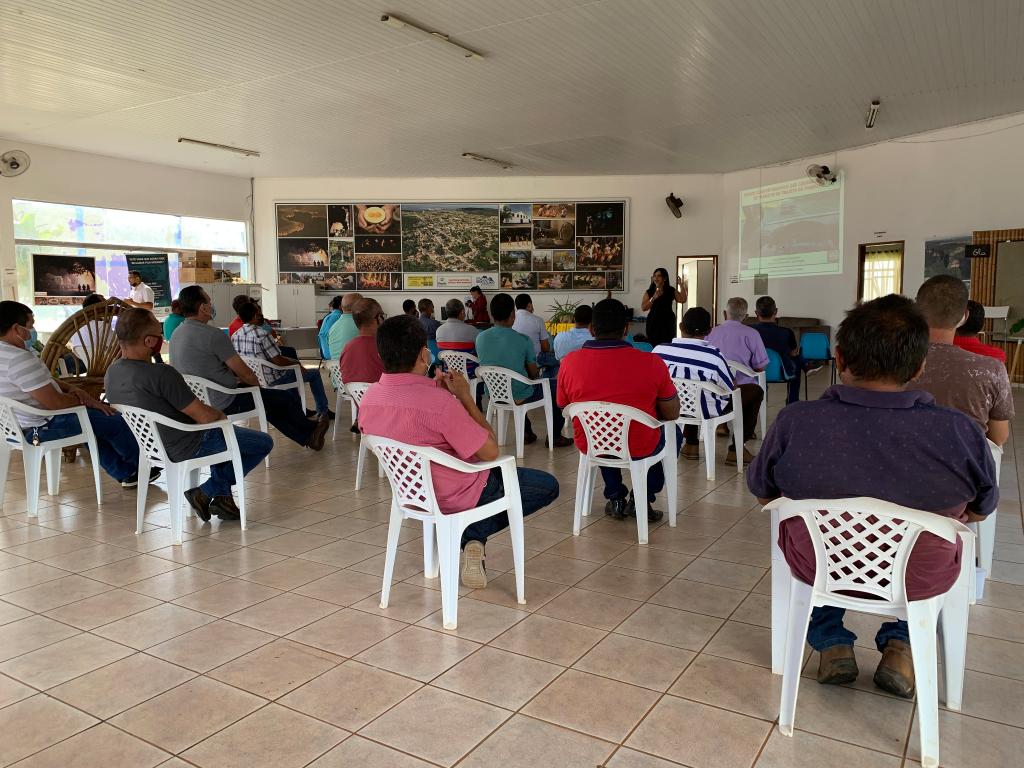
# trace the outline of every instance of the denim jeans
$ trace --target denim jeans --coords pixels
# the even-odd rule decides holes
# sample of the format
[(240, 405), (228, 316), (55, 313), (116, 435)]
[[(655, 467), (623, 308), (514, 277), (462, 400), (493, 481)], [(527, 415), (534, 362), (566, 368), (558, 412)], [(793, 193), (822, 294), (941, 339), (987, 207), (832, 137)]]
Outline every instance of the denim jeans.
[[(303, 381), (308, 384), (314, 399), (316, 413), (326, 413), (329, 409), (329, 403), (320, 373), (320, 369), (308, 369), (302, 368)], [(280, 376), (278, 380), (273, 383), (278, 384), (285, 384), (295, 382), (295, 376), (294, 372), (290, 371)]]
[[(108, 475), (119, 481), (127, 479), (138, 472), (139, 452), (138, 445), (132, 433), (120, 414), (108, 415), (93, 409), (87, 409), (88, 418), (96, 438), (100, 465)], [(82, 434), (81, 426), (76, 414), (61, 414), (51, 418), (44, 426), (23, 428), (23, 432), (30, 442), (36, 433), (41, 443)]]
[[(558, 406), (556, 399), (557, 391), (557, 385), (554, 379), (549, 384), (552, 413), (553, 435), (548, 438), (557, 438), (561, 433), (564, 426), (564, 418), (561, 410)], [(533, 393), (521, 403), (531, 403), (540, 401), (543, 396), (543, 388), (539, 385), (535, 385)], [(528, 414), (525, 419), (525, 431), (527, 435), (533, 432), (532, 425)]]
[[(234, 426), (235, 437), (238, 443), (243, 472), (246, 475), (268, 455), (273, 447), (273, 439), (268, 435), (260, 431)], [(231, 462), (223, 462), (212, 466), (210, 478), (199, 486), (211, 499), (220, 496), (231, 496), (231, 486), (236, 483)], [(226, 450), (226, 444), (223, 432), (219, 429), (211, 429), (203, 433), (202, 442), (193, 457), (208, 456)]]
[(794, 377), (787, 382), (788, 391), (786, 405), (800, 401), (800, 391), (802, 380), (802, 375), (807, 362), (799, 353), (795, 356), (790, 356), (787, 361), (784, 357), (784, 369)]
[[(517, 473), (524, 517), (529, 515), (554, 502), (559, 496), (559, 485), (557, 479), (549, 473), (529, 468), (518, 468)], [(462, 548), (470, 541), (486, 542), (489, 537), (507, 528), (509, 524), (507, 513), (502, 512), (498, 514), (472, 524), (464, 530), (461, 542)], [(500, 468), (492, 468), (477, 504), (478, 507), (497, 500), (504, 495), (502, 476)]]
[[(852, 646), (857, 636), (843, 625), (844, 609), (832, 606), (821, 606), (813, 609), (807, 634), (807, 642), (819, 652), (838, 645)], [(883, 652), (889, 640), (901, 640), (909, 645), (909, 631), (906, 621), (899, 620), (882, 623), (875, 637), (876, 646), (879, 652)]]
[[(605, 485), (604, 490), (604, 497), (609, 500), (626, 498), (627, 490), (623, 482), (622, 472), (619, 468), (601, 466), (600, 472)], [(664, 488), (665, 480), (663, 465), (660, 461), (648, 468), (647, 487), (648, 503), (653, 503), (657, 494)], [(647, 456), (651, 456), (662, 450), (665, 444), (663, 429), (660, 433), (658, 444)], [(677, 451), (682, 447), (682, 434), (680, 429), (676, 426), (676, 445)], [(633, 459), (647, 458), (645, 456), (633, 456)]]
[[(550, 351), (546, 352), (541, 351), (536, 356), (536, 363), (541, 370), (541, 375), (553, 381), (557, 378), (560, 364), (554, 353)], [(551, 388), (555, 389), (553, 383)]]
[[(316, 425), (307, 418), (300, 406), (300, 400), (295, 390), (280, 390), (261, 388), (260, 393), (264, 405), (267, 421), (288, 438), (304, 447), (309, 441)], [(236, 396), (230, 405), (222, 410), (228, 415), (251, 411), (254, 407), (252, 397), (248, 392)]]

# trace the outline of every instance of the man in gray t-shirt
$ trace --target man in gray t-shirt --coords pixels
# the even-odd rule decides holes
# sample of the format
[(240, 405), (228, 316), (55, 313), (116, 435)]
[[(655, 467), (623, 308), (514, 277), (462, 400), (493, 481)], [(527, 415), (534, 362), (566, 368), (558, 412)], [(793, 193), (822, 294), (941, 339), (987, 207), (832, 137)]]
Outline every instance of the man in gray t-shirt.
[[(179, 371), (185, 374), (202, 377), (226, 387), (237, 388), (239, 378), (228, 365), (228, 361), (238, 356), (227, 333), (218, 328), (199, 321), (192, 317), (181, 323), (175, 332), (173, 344), (173, 365)], [(223, 409), (231, 405), (234, 396), (221, 393), (211, 392), (211, 405), (216, 408)]]

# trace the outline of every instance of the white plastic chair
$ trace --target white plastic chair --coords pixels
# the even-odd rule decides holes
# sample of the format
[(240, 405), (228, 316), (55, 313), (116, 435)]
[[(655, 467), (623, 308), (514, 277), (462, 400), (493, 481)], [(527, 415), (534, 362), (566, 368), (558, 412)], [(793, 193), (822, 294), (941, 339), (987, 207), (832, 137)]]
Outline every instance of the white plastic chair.
[[(977, 563), (979, 570), (976, 583), (977, 589), (976, 598), (980, 599), (983, 595), (985, 582), (992, 574), (996, 529), (997, 510), (993, 510), (983, 521), (968, 524), (978, 537), (978, 552)], [(1002, 448), (991, 441), (987, 440), (995, 466), (995, 479), (998, 487), (1003, 452)]]
[[(583, 515), (588, 515), (593, 496), (595, 476), (600, 466), (629, 470), (637, 511), (636, 517), (639, 544), (648, 544), (647, 495), (647, 474), (650, 467), (660, 461), (663, 465), (669, 513), (670, 527), (675, 527), (677, 512), (677, 455), (675, 447), (675, 422), (664, 423), (636, 408), (609, 402), (590, 401), (570, 404), (563, 412), (567, 421), (578, 419), (586, 436), (588, 451), (580, 453), (574, 514), (573, 534), (579, 536)], [(634, 460), (630, 455), (628, 441), (630, 427), (633, 422), (655, 429), (663, 429), (665, 436), (665, 447), (650, 457)]]
[(475, 356), (468, 353), (452, 350), (444, 350), (439, 352), (438, 359), (446, 365), (447, 369), (451, 372), (461, 373), (466, 378), (470, 386), (470, 393), (475, 403), (477, 392), (480, 380), (475, 371), (472, 377), (469, 372), (469, 362), (479, 366), (479, 359)]
[[(135, 407), (115, 405), (132, 431), (140, 448), (139, 478), (148, 478), (151, 466), (163, 467), (167, 483), (167, 493), (170, 512), (170, 524), (176, 546), (182, 544), (184, 516), (187, 503), (183, 492), (200, 484), (200, 470), (229, 460), (233, 467), (242, 530), (246, 529), (244, 476), (239, 448), (232, 423), (228, 419), (204, 424), (186, 424), (164, 416)], [(227, 449), (217, 453), (176, 462), (169, 459), (158, 430), (158, 425), (186, 432), (202, 432), (213, 429), (222, 430)], [(137, 499), (137, 534), (141, 534), (149, 485), (140, 481)]]
[[(7, 398), (0, 397), (0, 487), (0, 510), (4, 501), (9, 464), (12, 450), (22, 450), (23, 457), (27, 502), (27, 513), (29, 517), (37, 518), (41, 467), (45, 457), (48, 495), (55, 496), (59, 493), (61, 454), (62, 448), (84, 444), (88, 446), (95, 484), (97, 504), (102, 505), (102, 498), (98, 447), (85, 407), (81, 406), (57, 410), (45, 410), (26, 405)], [(76, 414), (81, 430), (78, 435), (44, 442), (37, 446), (24, 434), (17, 418), (17, 414), (48, 418), (64, 414)]]
[(352, 399), (346, 390), (341, 378), (340, 367), (340, 361), (336, 359), (324, 361), (332, 386), (335, 390), (336, 394), (335, 412), (336, 416), (332, 434), (332, 442), (337, 440), (340, 419), (338, 417), (342, 410), (343, 401), (349, 401), (351, 405), (351, 425), (355, 426), (357, 418), (357, 405)]
[[(481, 366), (476, 369), (476, 376), (484, 382), (489, 398), (486, 416), (488, 423), (496, 414), (497, 418), (497, 440), (499, 445), (504, 445), (507, 419), (509, 413), (513, 415), (516, 445), (516, 458), (523, 458), (525, 434), (525, 418), (530, 410), (543, 408), (546, 420), (549, 451), (553, 451), (554, 440), (558, 437), (553, 430), (553, 416), (550, 395), (550, 381), (545, 378), (533, 380), (509, 369), (497, 366)], [(535, 402), (516, 404), (511, 387), (514, 381), (532, 386), (540, 385), (542, 389), (542, 397)]]
[[(277, 365), (265, 359), (246, 356), (241, 356), (241, 358), (256, 376), (261, 387), (272, 389), (285, 390), (293, 389), (297, 391), (303, 413), (306, 409), (305, 382), (303, 378), (303, 367), (299, 364), (284, 366)], [(270, 383), (278, 381), (281, 376), (290, 371), (294, 374), (294, 381), (283, 383)]]
[[(727, 424), (736, 448), (737, 472), (743, 475), (743, 421), (741, 392), (738, 388), (730, 391), (713, 382), (673, 378), (680, 401), (680, 415), (676, 422), (680, 426), (694, 425), (698, 428), (704, 444), (707, 480), (715, 481), (716, 428), (721, 424)], [(717, 396), (732, 397), (732, 412), (707, 419), (703, 418), (701, 399), (702, 392)]]
[[(343, 386), (352, 404), (353, 413), (357, 413), (359, 405), (364, 395), (371, 385), (371, 383), (361, 382), (355, 382), (342, 385)], [(360, 490), (362, 485), (362, 477), (363, 469), (367, 452), (367, 447), (365, 436), (360, 435), (360, 444), (358, 452), (357, 465), (357, 475), (354, 490)], [(384, 468), (378, 461), (378, 478), (384, 478)]]
[[(387, 609), (402, 522), (407, 518), (420, 520), (423, 524), (424, 571), (427, 578), (441, 577), (443, 627), (450, 630), (457, 629), (457, 609), (461, 540), (463, 532), (471, 524), (503, 512), (507, 513), (512, 544), (518, 604), (525, 604), (523, 511), (515, 459), (508, 455), (489, 462), (468, 463), (435, 449), (410, 445), (365, 434), (364, 439), (385, 469), (392, 489), (392, 502), (380, 607)], [(505, 496), (490, 503), (457, 513), (443, 514), (438, 506), (432, 482), (431, 469), (433, 464), (464, 473), (475, 473), (500, 468)]]
[[(254, 404), (253, 408), (247, 411), (230, 414), (226, 414), (227, 420), (235, 424), (247, 424), (251, 419), (256, 418), (260, 431), (268, 434), (268, 425), (259, 387), (248, 387), (242, 386), (230, 388), (201, 377), (189, 375), (184, 375), (185, 382), (200, 401), (207, 405), (211, 405), (209, 392), (213, 391), (233, 395), (250, 394)], [(270, 454), (265, 459), (265, 466), (270, 468)]]
[(767, 420), (768, 388), (766, 371), (755, 371), (751, 368), (741, 363), (731, 360), (726, 360), (732, 374), (741, 373), (754, 378), (764, 393), (759, 411), (760, 437), (762, 441), (765, 436), (767, 428)]
[[(969, 606), (973, 589), (975, 535), (957, 520), (870, 498), (864, 497), (832, 500), (806, 500), (776, 499), (764, 507), (772, 514), (773, 542), (777, 542), (777, 524), (789, 518), (801, 518), (809, 531), (817, 563), (814, 586), (803, 583), (787, 569), (786, 591), (777, 591), (773, 573), (773, 614), (776, 601), (786, 606), (782, 693), (778, 728), (785, 736), (792, 736), (805, 640), (811, 613), (814, 607), (828, 605), (907, 621), (913, 658), (923, 766), (939, 766), (937, 658), (936, 629), (941, 627), (945, 684), (945, 703), (950, 710), (960, 711), (964, 677)], [(948, 592), (928, 599), (908, 601), (904, 581), (909, 557), (919, 535), (925, 531), (953, 544), (960, 537), (964, 549), (959, 577)], [(773, 672), (779, 628), (773, 619)], [(851, 592), (873, 595), (876, 599), (850, 596)]]

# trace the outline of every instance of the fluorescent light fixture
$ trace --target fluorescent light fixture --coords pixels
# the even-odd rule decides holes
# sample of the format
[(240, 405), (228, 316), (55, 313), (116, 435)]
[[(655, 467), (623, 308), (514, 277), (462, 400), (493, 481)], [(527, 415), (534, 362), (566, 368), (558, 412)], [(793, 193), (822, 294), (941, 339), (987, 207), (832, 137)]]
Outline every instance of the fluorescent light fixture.
[(865, 128), (870, 129), (874, 127), (880, 107), (880, 101), (876, 99), (870, 103), (865, 124)]
[(213, 148), (241, 154), (247, 157), (261, 157), (261, 153), (256, 150), (248, 149), (217, 143), (183, 137), (179, 137), (178, 143), (186, 143)]
[(482, 54), (459, 44), (451, 40), (448, 35), (438, 32), (426, 29), (403, 19), (392, 14), (383, 14), (379, 20), (387, 25), (399, 29), (403, 29), (415, 31), (436, 41), (442, 42), (460, 51), (464, 58), (479, 59), (483, 58)]
[(471, 152), (465, 152), (461, 156), (464, 158), (496, 165), (506, 170), (514, 167), (513, 163)]

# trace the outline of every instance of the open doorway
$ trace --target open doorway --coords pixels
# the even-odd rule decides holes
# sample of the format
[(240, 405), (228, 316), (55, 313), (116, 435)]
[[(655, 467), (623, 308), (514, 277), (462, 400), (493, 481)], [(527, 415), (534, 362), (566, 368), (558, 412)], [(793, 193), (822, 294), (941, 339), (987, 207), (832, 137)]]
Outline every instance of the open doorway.
[(717, 317), (717, 256), (712, 255), (704, 256), (677, 256), (676, 275), (682, 278), (687, 286), (688, 296), (686, 303), (677, 303), (677, 324), (681, 321), (683, 313), (689, 308), (700, 306), (708, 310), (713, 318)]
[(859, 244), (857, 301), (868, 301), (890, 294), (900, 294), (902, 290), (904, 245), (906, 241), (895, 241), (884, 243)]

